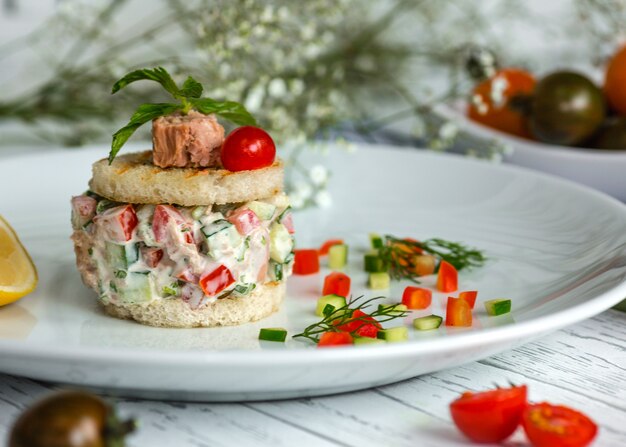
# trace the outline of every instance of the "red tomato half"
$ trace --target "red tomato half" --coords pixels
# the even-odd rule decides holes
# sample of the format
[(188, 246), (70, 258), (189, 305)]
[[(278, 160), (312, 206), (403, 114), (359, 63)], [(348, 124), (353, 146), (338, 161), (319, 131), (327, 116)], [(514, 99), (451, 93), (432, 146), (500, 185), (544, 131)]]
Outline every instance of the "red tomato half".
[(501, 441), (510, 436), (517, 428), (521, 420), (527, 400), (527, 390), (526, 385), (522, 386), (476, 393), (467, 392), (451, 403), (450, 408), (452, 419), (461, 432), (470, 439), (476, 442), (493, 443)]
[(239, 171), (259, 169), (272, 165), (275, 159), (276, 151), (274, 142), (268, 133), (259, 128), (251, 126), (242, 126), (232, 131), (225, 139), (221, 151), (221, 158), (223, 166), (230, 171)]
[(582, 413), (564, 406), (552, 405), (546, 402), (537, 404), (529, 405), (523, 413), (522, 424), (528, 438), (534, 447), (583, 447), (589, 445), (597, 433), (597, 426), (592, 420)]
[(343, 332), (324, 332), (321, 336), (317, 346), (320, 347), (325, 347), (345, 345), (349, 345), (353, 344), (353, 337), (349, 333)]

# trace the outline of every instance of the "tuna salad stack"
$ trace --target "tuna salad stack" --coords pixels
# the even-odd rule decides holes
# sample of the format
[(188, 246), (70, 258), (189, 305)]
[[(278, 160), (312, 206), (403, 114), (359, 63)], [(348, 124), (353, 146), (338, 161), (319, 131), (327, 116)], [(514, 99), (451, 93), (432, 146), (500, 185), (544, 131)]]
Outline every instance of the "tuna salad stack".
[(175, 112), (153, 119), (153, 150), (96, 161), (87, 193), (72, 198), (72, 226), (77, 265), (84, 283), (98, 293), (99, 301), (109, 315), (160, 327), (204, 327), (239, 324), (260, 319), (277, 310), (285, 294), (285, 280), (291, 273), (293, 261), (294, 231), (287, 196), (282, 192), (283, 166), (280, 160), (274, 160), (275, 148), (269, 135), (259, 128), (246, 126), (235, 129), (228, 137), (214, 115), (192, 110)]

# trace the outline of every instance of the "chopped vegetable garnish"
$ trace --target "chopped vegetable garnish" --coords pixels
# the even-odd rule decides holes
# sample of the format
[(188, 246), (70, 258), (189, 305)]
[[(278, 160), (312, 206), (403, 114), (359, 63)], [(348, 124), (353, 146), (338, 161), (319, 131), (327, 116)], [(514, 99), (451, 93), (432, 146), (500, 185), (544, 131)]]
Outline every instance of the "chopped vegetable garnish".
[(351, 334), (346, 332), (324, 332), (321, 336), (317, 345), (319, 347), (329, 347), (334, 346), (349, 345), (353, 344), (354, 340)]
[(489, 300), (484, 303), (488, 315), (492, 316), (496, 316), (508, 313), (511, 311), (511, 299), (495, 299), (493, 300)]
[(426, 316), (414, 319), (413, 324), (414, 328), (418, 330), (425, 331), (439, 328), (441, 326), (443, 319), (441, 316), (434, 315)]
[(339, 239), (332, 239), (327, 241), (320, 247), (319, 251), (319, 255), (322, 256), (328, 255), (329, 251), (330, 248), (335, 245), (340, 245), (344, 244), (343, 240)]
[(408, 310), (407, 306), (403, 304), (379, 304), (378, 308), (380, 312), (381, 311), (384, 311), (402, 313), (406, 313)]
[(583, 447), (589, 445), (595, 437), (598, 429), (596, 424), (587, 416), (577, 411), (564, 406), (554, 405), (545, 402), (527, 406), (523, 413), (522, 420), (522, 425), (528, 438), (534, 447)]
[(387, 342), (397, 342), (404, 341), (408, 340), (408, 327), (403, 326), (396, 327), (385, 329), (378, 331), (377, 338), (384, 340)]
[(333, 294), (321, 296), (318, 301), (316, 311), (316, 315), (322, 317), (327, 314), (325, 310), (327, 306), (331, 306), (335, 309), (346, 308), (346, 299), (345, 297)]
[(468, 302), (469, 306), (470, 305), (471, 309), (474, 309), (475, 304), (478, 292), (476, 291), (464, 291), (459, 293), (459, 298), (463, 299)]
[[(510, 388), (503, 388), (479, 393), (465, 392), (457, 399), (451, 403), (450, 408), (452, 419), (461, 432), (475, 442), (488, 443), (494, 443), (502, 441), (510, 436), (517, 428), (521, 420), (527, 401), (527, 386), (514, 387)], [(552, 446), (562, 445), (556, 443)]]
[(416, 276), (426, 276), (430, 275), (434, 273), (436, 268), (436, 259), (433, 255), (424, 254), (422, 255), (415, 255), (413, 258), (413, 270)]
[(323, 291), (323, 295), (328, 295), (333, 294), (345, 297), (349, 296), (350, 290), (351, 281), (349, 276), (343, 273), (339, 272), (333, 272), (325, 277)]
[(454, 266), (449, 263), (445, 261), (441, 261), (439, 266), (439, 270), (437, 280), (437, 290), (441, 292), (455, 292), (458, 288), (458, 273)]
[(278, 342), (285, 342), (287, 335), (287, 330), (280, 328), (261, 328), (259, 334), (259, 340), (271, 341)]
[(387, 343), (383, 340), (375, 338), (367, 337), (355, 337), (354, 340), (354, 344), (357, 345), (381, 344), (383, 344)]
[(293, 268), (293, 273), (297, 275), (306, 275), (311, 274), (318, 273), (320, 269), (319, 258), (317, 250), (313, 249), (298, 249), (294, 251), (295, 260)]
[(343, 268), (346, 264), (348, 259), (348, 246), (344, 244), (338, 244), (330, 247), (328, 253), (328, 265), (330, 269), (339, 269)]
[(404, 289), (402, 299), (402, 303), (410, 309), (414, 310), (418, 310), (425, 309), (431, 305), (432, 299), (432, 291), (429, 289), (419, 287), (409, 286)]
[(446, 317), (446, 326), (468, 327), (472, 325), (472, 314), (470, 306), (468, 302), (462, 299), (458, 298), (449, 297), (447, 302)]
[(364, 255), (364, 268), (366, 272), (374, 273), (379, 272), (387, 272), (387, 266), (376, 250), (374, 250)]
[(390, 278), (388, 273), (384, 272), (380, 272), (376, 273), (369, 273), (369, 279), (368, 284), (371, 289), (375, 290), (379, 290), (388, 289), (390, 285)]
[(383, 240), (380, 235), (379, 235), (375, 233), (370, 233), (369, 236), (371, 246), (373, 249), (377, 249), (382, 248), (384, 244)]
[(346, 322), (342, 321), (341, 324), (335, 323), (337, 330), (350, 333), (362, 337), (371, 337), (375, 338), (382, 327), (373, 317), (365, 313), (359, 309), (357, 309), (352, 312), (352, 316)]

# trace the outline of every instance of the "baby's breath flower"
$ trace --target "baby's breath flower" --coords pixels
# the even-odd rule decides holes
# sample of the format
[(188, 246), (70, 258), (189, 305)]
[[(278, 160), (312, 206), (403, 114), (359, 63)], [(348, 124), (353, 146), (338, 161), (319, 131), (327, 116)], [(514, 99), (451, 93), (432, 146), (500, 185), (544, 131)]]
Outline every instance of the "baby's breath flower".
[(327, 190), (324, 189), (319, 191), (315, 194), (314, 199), (315, 204), (321, 208), (326, 208), (331, 206), (332, 204), (332, 198), (330, 194)]
[(309, 177), (314, 185), (318, 186), (325, 185), (328, 180), (329, 175), (328, 170), (325, 166), (319, 164), (312, 167), (309, 171)]

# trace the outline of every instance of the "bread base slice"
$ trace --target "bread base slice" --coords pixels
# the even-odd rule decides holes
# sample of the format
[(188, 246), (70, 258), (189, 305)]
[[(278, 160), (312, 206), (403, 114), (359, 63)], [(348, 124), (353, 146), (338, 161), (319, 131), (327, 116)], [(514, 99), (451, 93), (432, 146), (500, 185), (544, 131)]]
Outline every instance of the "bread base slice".
[(89, 183), (90, 189), (99, 195), (115, 202), (143, 204), (174, 204), (184, 206), (194, 206), (245, 202), (270, 197), (282, 191), (284, 172), (282, 161), (277, 159), (272, 166), (248, 171), (232, 172), (224, 169), (206, 168), (159, 168), (152, 163), (152, 151), (131, 153), (118, 156), (110, 166), (106, 158), (95, 162), (92, 167), (92, 178)]
[(259, 286), (248, 295), (241, 297), (230, 297), (222, 299), (201, 308), (194, 310), (186, 303), (180, 299), (164, 300), (156, 300), (149, 303), (132, 304), (114, 303), (102, 304), (106, 313), (118, 318), (135, 320), (140, 323), (156, 327), (181, 328), (231, 326), (259, 320), (277, 311), (286, 293), (286, 287), (284, 282), (271, 282)]

